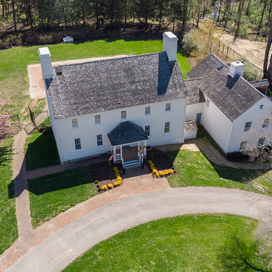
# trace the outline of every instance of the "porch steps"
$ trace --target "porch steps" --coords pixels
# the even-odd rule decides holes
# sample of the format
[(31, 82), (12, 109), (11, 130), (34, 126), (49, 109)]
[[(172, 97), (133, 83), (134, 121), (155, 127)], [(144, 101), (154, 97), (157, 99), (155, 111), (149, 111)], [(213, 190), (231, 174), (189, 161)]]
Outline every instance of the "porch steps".
[(132, 159), (134, 160), (130, 160), (124, 161), (123, 168), (126, 169), (137, 167), (141, 166), (139, 159)]

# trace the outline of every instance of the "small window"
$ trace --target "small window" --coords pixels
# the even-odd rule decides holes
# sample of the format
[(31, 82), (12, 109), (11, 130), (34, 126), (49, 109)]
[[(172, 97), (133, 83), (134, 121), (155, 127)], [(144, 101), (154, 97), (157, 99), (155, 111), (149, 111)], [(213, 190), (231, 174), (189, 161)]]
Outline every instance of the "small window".
[(170, 133), (170, 122), (165, 122), (164, 133)]
[(98, 135), (97, 136), (97, 146), (103, 146), (103, 139), (102, 134)]
[(78, 127), (78, 119), (76, 118), (74, 119), (72, 119), (72, 128), (74, 128)]
[(78, 139), (74, 139), (75, 145), (75, 150), (81, 150), (81, 142), (80, 138), (76, 138)]
[(244, 141), (240, 143), (240, 147), (239, 150), (244, 150), (246, 147), (247, 141)]
[(270, 119), (265, 119), (263, 123), (262, 128), (267, 128), (269, 125)]
[(100, 124), (101, 122), (101, 116), (99, 115), (95, 115), (95, 124)]
[(259, 146), (263, 146), (265, 141), (265, 137), (261, 138), (259, 138), (258, 145)]
[(148, 137), (150, 137), (150, 125), (146, 125), (148, 126), (145, 126), (145, 131)]
[(210, 101), (208, 98), (206, 102), (206, 107), (209, 107)]
[(261, 109), (259, 110), (263, 109), (264, 105), (260, 105), (259, 109)]
[(151, 106), (146, 106), (145, 109), (145, 115), (150, 115), (151, 112), (150, 107)]
[(245, 123), (244, 132), (245, 132), (250, 130), (252, 123), (253, 122), (247, 122)]
[(127, 111), (121, 111), (121, 119), (126, 119), (127, 117)]
[(165, 111), (171, 111), (171, 103), (166, 103), (165, 106)]

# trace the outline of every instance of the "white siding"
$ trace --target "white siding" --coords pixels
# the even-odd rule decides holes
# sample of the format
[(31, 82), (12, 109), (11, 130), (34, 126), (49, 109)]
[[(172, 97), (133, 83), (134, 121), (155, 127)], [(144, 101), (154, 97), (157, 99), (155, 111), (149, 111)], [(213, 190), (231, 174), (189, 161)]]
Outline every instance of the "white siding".
[(197, 135), (197, 130), (193, 130), (195, 131), (189, 131), (184, 133), (184, 140), (193, 139), (195, 139)]
[[(201, 123), (221, 148), (225, 153), (227, 153), (232, 130), (232, 123), (215, 104), (211, 101), (210, 100), (209, 107), (205, 106), (204, 104)], [(205, 96), (205, 100), (207, 101), (208, 97)]]
[(197, 115), (198, 113), (202, 113), (203, 112), (203, 108), (205, 104), (205, 103), (202, 102), (202, 103), (193, 104), (189, 105), (187, 105), (186, 110), (186, 121), (187, 121), (191, 120), (196, 121)]
[[(248, 141), (248, 143), (253, 142), (257, 143), (260, 137), (265, 137), (267, 131), (266, 129), (262, 129), (262, 125), (266, 115), (270, 115), (271, 119), (271, 112), (272, 104), (267, 98), (263, 98), (257, 103), (247, 111), (244, 113), (233, 122), (233, 128), (231, 137), (228, 149), (228, 152), (232, 152), (239, 151), (240, 142), (244, 141)], [(244, 132), (245, 122), (252, 122), (252, 125), (250, 131)], [(260, 105), (263, 105), (263, 109), (259, 109)]]
[[(72, 160), (111, 151), (111, 145), (107, 135), (114, 128), (121, 122), (121, 110), (127, 110), (127, 119), (123, 121), (130, 121), (140, 126), (144, 129), (145, 125), (150, 125), (150, 137), (146, 144), (154, 146), (166, 144), (181, 143), (184, 141), (184, 129), (185, 119), (186, 99), (182, 99), (171, 101), (171, 111), (165, 112), (165, 102), (160, 103), (150, 104), (151, 108), (151, 115), (145, 115), (145, 105), (109, 111), (99, 113), (101, 117), (102, 123), (100, 124), (95, 124), (94, 119), (94, 115), (97, 115), (98, 113), (80, 116), (75, 116), (78, 118), (79, 128), (71, 128), (71, 118), (56, 119), (55, 121), (57, 129), (57, 143), (60, 155), (61, 162)], [(81, 138), (82, 151), (75, 151), (74, 146), (74, 138)], [(97, 147), (96, 135), (101, 134), (103, 135), (103, 146)], [(170, 122), (170, 134), (164, 134), (164, 128), (165, 122)]]

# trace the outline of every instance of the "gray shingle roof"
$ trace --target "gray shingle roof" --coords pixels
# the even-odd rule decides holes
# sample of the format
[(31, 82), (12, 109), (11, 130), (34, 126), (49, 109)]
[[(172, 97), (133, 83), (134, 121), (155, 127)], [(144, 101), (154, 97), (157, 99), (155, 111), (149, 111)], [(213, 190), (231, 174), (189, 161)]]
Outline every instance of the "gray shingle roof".
[(251, 81), (250, 84), (256, 88), (259, 87), (265, 87), (269, 86), (269, 84), (268, 79), (261, 79), (263, 80)]
[(185, 132), (193, 131), (198, 130), (197, 126), (195, 121), (191, 120), (187, 121), (185, 123)]
[(195, 104), (197, 103), (204, 102), (201, 97), (200, 94), (199, 88), (200, 84), (203, 79), (202, 76), (201, 78), (189, 79), (185, 80), (185, 84), (187, 89), (188, 94), (187, 105)]
[(204, 77), (209, 74), (212, 70), (216, 68), (220, 65), (227, 66), (227, 65), (213, 54), (210, 54), (210, 55), (200, 62), (186, 74), (188, 78), (195, 78)]
[(113, 146), (126, 144), (145, 140), (148, 140), (148, 137), (143, 129), (139, 126), (129, 121), (127, 121), (121, 123), (112, 130), (108, 135), (108, 137), (110, 141)]
[(79, 64), (65, 65), (62, 66), (62, 75), (56, 75), (55, 70), (53, 79), (48, 89), (49, 96), (55, 118), (59, 118), (68, 117), (134, 106), (185, 98), (188, 96), (183, 78), (177, 61), (173, 62), (169, 62), (165, 52), (161, 52), (137, 56), (128, 57), (117, 59), (111, 59)]
[(200, 85), (200, 89), (231, 121), (233, 121), (264, 97), (263, 95), (241, 76), (237, 75), (233, 78), (228, 75), (229, 69), (226, 65), (223, 68), (219, 70), (216, 68), (207, 76), (203, 79)]

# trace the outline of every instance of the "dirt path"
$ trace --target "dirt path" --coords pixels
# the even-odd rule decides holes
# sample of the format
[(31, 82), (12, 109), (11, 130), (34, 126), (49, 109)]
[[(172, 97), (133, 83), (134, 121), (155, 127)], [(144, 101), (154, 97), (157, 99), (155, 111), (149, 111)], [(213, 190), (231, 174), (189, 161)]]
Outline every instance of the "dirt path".
[(234, 50), (244, 56), (251, 62), (257, 66), (261, 69), (263, 69), (263, 60), (265, 53), (266, 43), (264, 42), (257, 41), (253, 41), (245, 39), (237, 38), (234, 42), (234, 36), (229, 34), (225, 34), (220, 37), (221, 41), (232, 48)]
[(225, 157), (221, 155), (219, 151), (212, 146), (209, 142), (203, 139), (195, 139), (191, 140), (185, 141), (185, 144), (171, 145), (160, 146), (159, 148), (163, 151), (172, 150), (182, 149), (186, 149), (192, 151), (202, 151), (208, 159), (214, 163), (219, 165), (223, 165), (234, 168), (239, 169), (271, 169), (271, 163), (261, 163), (257, 164), (251, 163), (246, 163), (234, 162), (228, 161)]

